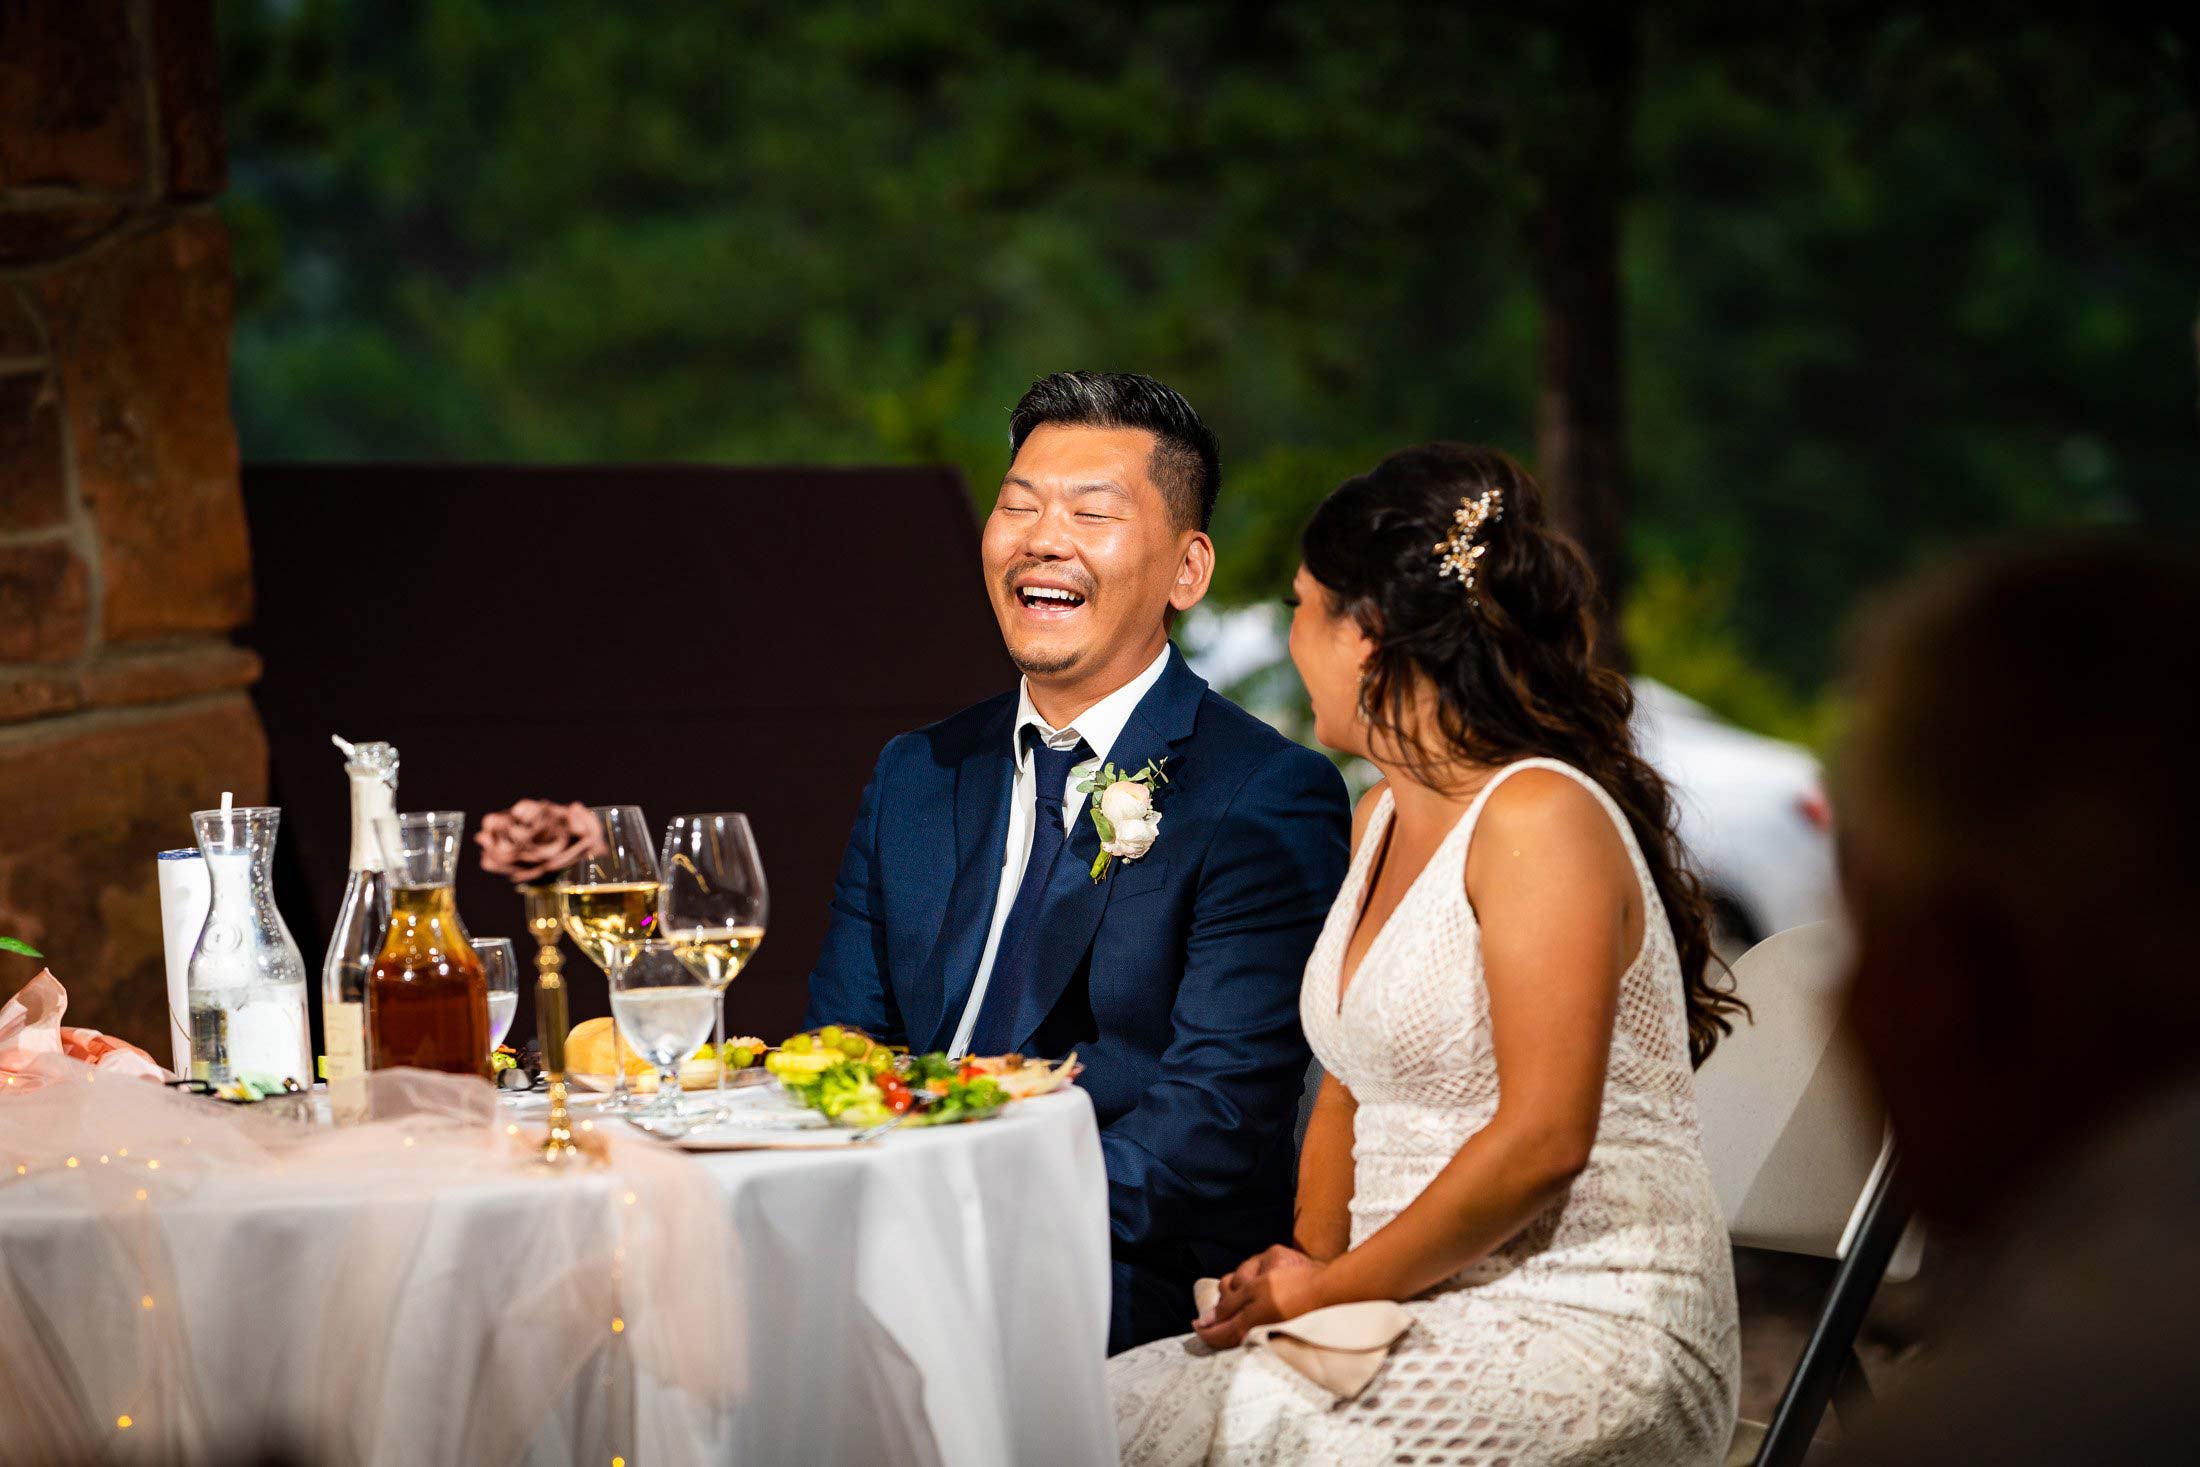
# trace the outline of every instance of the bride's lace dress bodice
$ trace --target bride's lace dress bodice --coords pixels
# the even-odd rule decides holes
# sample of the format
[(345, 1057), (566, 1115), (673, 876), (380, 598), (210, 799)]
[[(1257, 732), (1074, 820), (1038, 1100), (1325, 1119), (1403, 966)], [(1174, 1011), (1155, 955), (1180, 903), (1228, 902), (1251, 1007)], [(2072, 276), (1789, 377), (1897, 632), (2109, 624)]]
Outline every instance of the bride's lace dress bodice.
[(1679, 967), (1663, 905), (1622, 812), (1586, 775), (1552, 760), (1526, 760), (1500, 771), (1458, 822), (1369, 945), (1339, 1002), (1340, 967), (1393, 812), (1388, 791), (1380, 796), (1304, 976), (1301, 1018), (1318, 1060), (1356, 1099), (1352, 1241), (1356, 1247), (1404, 1209), (1496, 1111), (1499, 1094), (1478, 923), (1463, 886), (1465, 861), (1482, 808), (1502, 781), (1529, 767), (1552, 770), (1588, 788), (1619, 827), (1641, 888), (1645, 939), (1621, 981), (1598, 1132), (1588, 1165), (1557, 1204), (1494, 1252), (1407, 1305), (1417, 1322), (1374, 1385), (1357, 1401), (1330, 1408), (1257, 1351), (1200, 1358), (1167, 1341), (1119, 1359), (1114, 1374), (1127, 1460), (1266, 1462), (1319, 1453), (1328, 1460), (1435, 1464), (1714, 1463), (1724, 1455), (1734, 1416), (1738, 1347), (1729, 1244), (1700, 1149)]
[[(1447, 837), (1368, 948), (1339, 1005), (1340, 965), (1393, 813), (1388, 790), (1381, 794), (1354, 862), (1308, 965), (1301, 1001), (1301, 1021), (1317, 1057), (1358, 1101), (1354, 1152), (1353, 1243), (1358, 1244), (1402, 1210), (1495, 1112), (1500, 1092), (1482, 970), (1481, 933), (1462, 881), (1467, 851), (1494, 779)], [(1459, 1277), (1458, 1283), (1497, 1281), (1523, 1267), (1540, 1276), (1587, 1271), (1593, 1279), (1629, 1267), (1671, 1267), (1673, 1243), (1686, 1242), (1689, 1254), (1725, 1259), (1727, 1243), (1701, 1153), (1680, 972), (1663, 905), (1623, 815), (1598, 786), (1556, 761), (1530, 760), (1503, 772), (1543, 767), (1575, 778), (1603, 804), (1622, 833), (1642, 891), (1645, 938), (1621, 980), (1597, 1140), (1588, 1167), (1553, 1213)]]

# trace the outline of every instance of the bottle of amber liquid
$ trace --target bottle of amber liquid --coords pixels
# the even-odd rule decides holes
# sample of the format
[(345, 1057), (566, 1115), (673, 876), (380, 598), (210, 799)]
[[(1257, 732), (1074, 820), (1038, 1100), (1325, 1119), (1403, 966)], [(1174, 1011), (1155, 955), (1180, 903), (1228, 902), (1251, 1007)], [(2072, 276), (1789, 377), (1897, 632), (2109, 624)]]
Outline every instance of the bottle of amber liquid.
[(463, 817), (450, 812), (386, 815), (377, 822), (390, 886), (390, 923), (369, 978), (367, 996), (372, 1068), (412, 1067), (492, 1078), (485, 970), (459, 923), (453, 884)]

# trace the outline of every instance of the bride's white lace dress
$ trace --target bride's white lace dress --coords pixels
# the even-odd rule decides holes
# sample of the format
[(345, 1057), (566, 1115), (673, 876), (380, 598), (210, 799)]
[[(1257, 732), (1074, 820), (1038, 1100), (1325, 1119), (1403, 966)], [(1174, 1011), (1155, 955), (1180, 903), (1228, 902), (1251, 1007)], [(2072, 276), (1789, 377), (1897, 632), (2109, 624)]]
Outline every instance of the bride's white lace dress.
[(1679, 969), (1664, 909), (1622, 812), (1594, 782), (1570, 766), (1536, 758), (1506, 767), (1466, 812), (1369, 946), (1339, 1005), (1339, 968), (1393, 810), (1384, 791), (1306, 970), (1301, 1017), (1316, 1056), (1357, 1098), (1351, 1235), (1355, 1247), (1408, 1205), (1494, 1112), (1499, 1095), (1478, 926), (1461, 878), (1476, 822), (1492, 790), (1522, 768), (1553, 769), (1588, 787), (1618, 825), (1642, 888), (1646, 936), (1622, 979), (1597, 1139), (1588, 1165), (1561, 1201), (1494, 1253), (1405, 1305), (1416, 1323), (1359, 1399), (1336, 1405), (1262, 1349), (1209, 1353), (1190, 1336), (1153, 1343), (1115, 1359), (1110, 1370), (1125, 1461), (1142, 1464), (1314, 1462), (1448, 1464), (1683, 1464), (1720, 1462), (1733, 1431), (1739, 1370), (1736, 1308), (1727, 1235), (1701, 1152)]

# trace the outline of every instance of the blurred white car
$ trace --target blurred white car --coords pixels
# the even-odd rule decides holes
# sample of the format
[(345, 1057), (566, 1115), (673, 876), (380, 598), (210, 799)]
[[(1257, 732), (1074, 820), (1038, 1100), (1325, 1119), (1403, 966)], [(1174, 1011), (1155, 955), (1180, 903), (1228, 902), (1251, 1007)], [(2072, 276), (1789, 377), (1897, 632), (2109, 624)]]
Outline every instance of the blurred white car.
[(1839, 915), (1831, 813), (1818, 760), (1808, 749), (1734, 727), (1700, 704), (1653, 679), (1637, 677), (1633, 683), (1637, 699), (1634, 727), (1640, 753), (1667, 779), (1675, 794), (1680, 838), (1705, 880), (1715, 907), (1718, 949), (1729, 959), (1774, 933)]
[[(1735, 727), (1692, 699), (1650, 678), (1635, 678), (1635, 732), (1639, 749), (1675, 791), (1680, 839), (1705, 880), (1715, 910), (1715, 945), (1728, 960), (1773, 933), (1839, 915), (1831, 815), (1817, 758), (1805, 748)], [(1179, 639), (1194, 670), (1294, 737), (1307, 737), (1303, 694), (1286, 666), (1286, 623), (1272, 606), (1219, 611), (1199, 608), (1186, 618)]]

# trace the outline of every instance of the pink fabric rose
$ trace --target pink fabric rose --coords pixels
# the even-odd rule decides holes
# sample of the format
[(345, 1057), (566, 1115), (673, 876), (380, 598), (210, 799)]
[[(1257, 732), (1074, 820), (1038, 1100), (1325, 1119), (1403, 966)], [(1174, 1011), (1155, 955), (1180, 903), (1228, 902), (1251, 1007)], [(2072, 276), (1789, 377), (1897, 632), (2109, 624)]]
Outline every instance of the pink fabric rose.
[(476, 836), (484, 871), (507, 876), (516, 883), (532, 883), (585, 857), (601, 856), (606, 848), (601, 822), (582, 803), (560, 804), (524, 799), (507, 811), (486, 815)]

